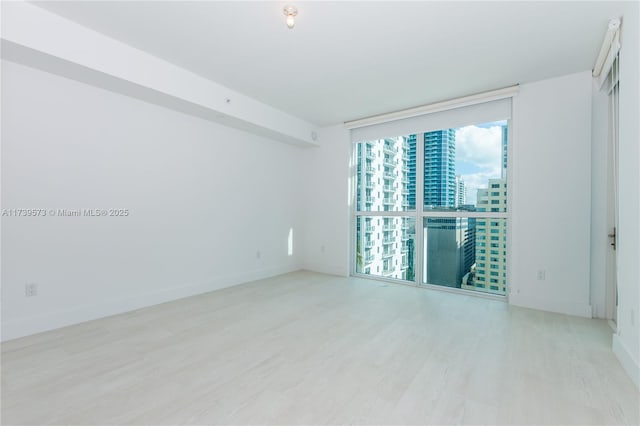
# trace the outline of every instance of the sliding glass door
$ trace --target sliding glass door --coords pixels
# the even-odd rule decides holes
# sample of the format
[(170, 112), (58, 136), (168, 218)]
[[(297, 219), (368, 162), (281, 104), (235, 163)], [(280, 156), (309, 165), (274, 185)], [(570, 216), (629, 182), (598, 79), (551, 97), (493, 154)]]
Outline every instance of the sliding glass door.
[(355, 190), (354, 236), (355, 240), (355, 273), (402, 281), (416, 285), (431, 285), (505, 295), (507, 285), (507, 232), (508, 214), (507, 165), (509, 138), (509, 128), (507, 119), (496, 121), (425, 131), (381, 139), (359, 141), (354, 144)]

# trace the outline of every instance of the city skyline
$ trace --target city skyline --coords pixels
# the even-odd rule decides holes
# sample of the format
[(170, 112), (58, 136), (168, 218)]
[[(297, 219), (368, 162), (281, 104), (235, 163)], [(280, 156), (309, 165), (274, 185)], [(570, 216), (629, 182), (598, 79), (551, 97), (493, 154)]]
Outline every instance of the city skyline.
[[(416, 211), (416, 190), (423, 190), (424, 210), (506, 212), (506, 182), (507, 124), (505, 120), (364, 142), (357, 144), (357, 210), (362, 211), (382, 212), (387, 211)], [(460, 217), (436, 217), (426, 216), (417, 223), (415, 217), (393, 217), (380, 215), (360, 216), (356, 220), (357, 238), (357, 272), (413, 281), (416, 268), (422, 268), (425, 283), (504, 294), (506, 283), (506, 251), (501, 250), (499, 258), (493, 255), (488, 261), (482, 247), (490, 240), (493, 248), (495, 238), (501, 239), (501, 249), (506, 250), (506, 221), (487, 221), (483, 218), (468, 218), (463, 212)], [(415, 259), (416, 226), (423, 226), (422, 259)], [(417, 188), (417, 166), (423, 162), (424, 188)], [(417, 160), (417, 143), (424, 144), (424, 158)], [(500, 191), (489, 191), (489, 187), (500, 184)], [(483, 258), (481, 263), (476, 263), (476, 256)]]

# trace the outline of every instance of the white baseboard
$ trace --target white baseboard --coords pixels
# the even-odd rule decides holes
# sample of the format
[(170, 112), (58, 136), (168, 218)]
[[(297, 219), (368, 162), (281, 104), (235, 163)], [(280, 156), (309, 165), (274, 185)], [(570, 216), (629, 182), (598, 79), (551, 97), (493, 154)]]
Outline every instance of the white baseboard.
[(592, 318), (592, 308), (590, 304), (586, 304), (573, 302), (567, 302), (533, 298), (520, 296), (512, 293), (509, 296), (509, 302), (511, 305), (545, 311), (587, 318)]
[(123, 298), (107, 300), (99, 303), (75, 307), (72, 309), (12, 320), (2, 321), (2, 330), (1, 341), (5, 341), (80, 323), (118, 314), (217, 290), (252, 281), (271, 277), (299, 270), (299, 267), (273, 267), (233, 274), (215, 278), (208, 282), (163, 289), (158, 291), (139, 294)]
[(349, 272), (348, 269), (333, 266), (329, 266), (318, 263), (305, 263), (302, 265), (302, 269), (309, 271), (327, 274), (336, 276), (345, 277), (349, 276)]
[(640, 366), (623, 343), (618, 334), (614, 334), (612, 341), (612, 349), (625, 370), (640, 391)]

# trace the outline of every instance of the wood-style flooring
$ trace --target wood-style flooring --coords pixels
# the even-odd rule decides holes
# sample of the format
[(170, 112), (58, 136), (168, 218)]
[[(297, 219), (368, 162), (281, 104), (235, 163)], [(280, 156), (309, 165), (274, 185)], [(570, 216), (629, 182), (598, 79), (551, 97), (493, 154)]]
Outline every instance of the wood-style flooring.
[(612, 332), (606, 322), (512, 307), (504, 302), (354, 278), (343, 278), (307, 272), (297, 272), (2, 343), (2, 425), (34, 424), (94, 425), (259, 424), (406, 424), (571, 425), (640, 424), (640, 395), (610, 349)]

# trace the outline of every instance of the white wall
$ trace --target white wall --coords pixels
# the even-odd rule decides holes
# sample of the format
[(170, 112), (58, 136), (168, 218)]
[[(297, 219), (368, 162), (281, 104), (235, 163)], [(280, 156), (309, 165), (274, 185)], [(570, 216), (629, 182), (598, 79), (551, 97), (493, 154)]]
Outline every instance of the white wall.
[(637, 2), (631, 2), (627, 5), (628, 9), (623, 18), (621, 39), (620, 64), (619, 171), (619, 223), (617, 259), (618, 273), (618, 296), (617, 332), (614, 336), (613, 349), (623, 365), (636, 384), (640, 389), (640, 328), (638, 324), (640, 320), (640, 281), (638, 273), (640, 262), (640, 122), (640, 7)]
[[(2, 217), (2, 339), (8, 339), (298, 269), (301, 263), (300, 242), (302, 210), (301, 161), (303, 150), (17, 64), (2, 61), (2, 207), (54, 209), (119, 208), (130, 209), (129, 217)], [(25, 297), (24, 284), (36, 281), (40, 293), (35, 297)], [(288, 236), (291, 228), (294, 236), (293, 255), (288, 256)]]
[[(514, 132), (511, 197), (511, 237), (510, 302), (515, 305), (576, 315), (591, 317), (590, 296), (590, 262), (591, 120), (591, 72), (580, 73), (523, 85), (514, 100), (513, 122)], [(537, 280), (538, 270), (546, 270), (546, 280)]]
[[(510, 273), (511, 303), (521, 306), (591, 317), (590, 288), (591, 122), (591, 76), (589, 71), (521, 86), (520, 94), (514, 99), (514, 170), (512, 200), (512, 263)], [(320, 147), (305, 151), (307, 208), (304, 236), (304, 268), (340, 275), (348, 275), (350, 254), (349, 185), (349, 159), (351, 151), (349, 132), (340, 125), (321, 130)], [(546, 281), (536, 281), (538, 269), (546, 269)], [(552, 188), (569, 188), (563, 191)]]
[(350, 272), (349, 264), (351, 257), (350, 248), (350, 219), (349, 164), (351, 153), (350, 133), (341, 125), (321, 128), (318, 133), (319, 147), (304, 150), (304, 184), (305, 188), (304, 243), (304, 268), (310, 270), (336, 275), (347, 276)]

